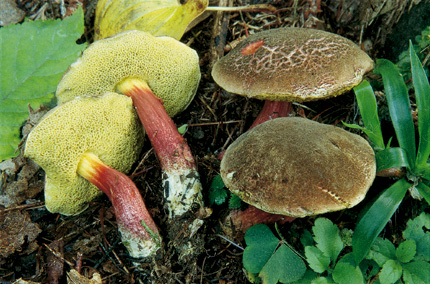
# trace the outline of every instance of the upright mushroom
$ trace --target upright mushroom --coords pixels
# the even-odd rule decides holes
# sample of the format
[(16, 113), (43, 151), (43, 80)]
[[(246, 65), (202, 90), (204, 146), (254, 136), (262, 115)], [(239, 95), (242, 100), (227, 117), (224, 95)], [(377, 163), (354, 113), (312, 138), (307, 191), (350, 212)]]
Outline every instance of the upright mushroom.
[(330, 98), (341, 94), (359, 84), (362, 80), (363, 75), (373, 69), (373, 62), (366, 53), (350, 40), (335, 34), (319, 30), (300, 28), (280, 28), (259, 32), (250, 36), (240, 43), (224, 57), (217, 61), (212, 70), (212, 76), (217, 84), (229, 92), (252, 98), (265, 100), (265, 105), (253, 125), (254, 126), (266, 120), (273, 115), (279, 116), (288, 115), (292, 107), (290, 102), (303, 102)]
[(55, 108), (45, 115), (43, 119), (30, 133), (26, 141), (24, 155), (39, 164), (46, 171), (45, 192), (45, 202), (47, 209), (51, 212), (67, 215), (74, 215), (79, 213), (87, 207), (87, 203), (102, 192), (108, 196), (112, 203), (123, 242), (131, 256), (138, 258), (143, 257), (154, 256), (161, 247), (161, 240), (156, 226), (145, 206), (139, 191), (131, 180), (121, 172), (129, 171), (133, 163), (137, 160), (143, 143), (144, 133), (141, 125), (136, 115), (130, 98), (114, 93), (107, 93), (99, 97), (78, 97)]
[[(79, 60), (71, 65), (58, 85), (56, 95), (60, 104), (80, 94), (95, 95), (108, 91), (118, 91), (132, 98), (136, 110), (160, 162), (163, 173), (163, 185), (165, 198), (171, 222), (169, 227), (174, 235), (174, 239), (183, 241), (188, 238), (176, 238), (177, 234), (185, 232), (190, 236), (201, 226), (207, 213), (202, 201), (201, 185), (193, 156), (185, 140), (179, 133), (171, 117), (184, 110), (191, 102), (196, 92), (200, 78), (199, 59), (197, 53), (192, 49), (173, 38), (165, 37), (155, 37), (146, 32), (136, 31), (127, 31), (110, 38), (99, 40), (90, 45), (83, 53)], [(188, 242), (183, 250), (190, 250)]]
[[(376, 164), (373, 150), (365, 139), (335, 126), (321, 124), (307, 119), (292, 117), (288, 118), (279, 118), (262, 123), (242, 135), (228, 147), (221, 162), (221, 176), (226, 186), (244, 201), (266, 212), (296, 217), (302, 217), (340, 210), (352, 207), (359, 203), (365, 196), (375, 177), (376, 171)], [(236, 226), (241, 227), (243, 223), (249, 222), (239, 217), (233, 221)]]

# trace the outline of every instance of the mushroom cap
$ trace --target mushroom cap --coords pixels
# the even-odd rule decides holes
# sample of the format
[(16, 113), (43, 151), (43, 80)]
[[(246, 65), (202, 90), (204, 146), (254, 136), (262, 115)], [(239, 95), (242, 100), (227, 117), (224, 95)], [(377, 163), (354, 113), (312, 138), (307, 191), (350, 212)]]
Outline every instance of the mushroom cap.
[(304, 217), (349, 208), (359, 203), (365, 196), (375, 177), (376, 171), (376, 164), (373, 150), (365, 139), (335, 126), (321, 124), (307, 119), (290, 117), (292, 118), (278, 118), (261, 124), (242, 135), (227, 148), (221, 163), (221, 176), (226, 186), (244, 201), (266, 212), (297, 217)]
[(45, 115), (41, 122), (30, 132), (26, 142), (24, 156), (32, 159), (44, 169), (46, 174), (45, 185), (45, 205), (50, 212), (71, 215), (77, 214), (86, 209), (87, 203), (103, 192), (82, 177), (77, 174), (78, 165), (84, 153), (90, 152), (96, 155), (107, 165), (121, 172), (128, 172), (133, 164), (138, 158), (143, 145), (144, 135), (143, 129), (134, 109), (131, 98), (115, 93), (106, 93), (105, 95), (96, 97), (78, 97), (53, 109)]
[(112, 37), (96, 41), (88, 47), (77, 61), (70, 66), (57, 87), (56, 94), (59, 104), (83, 94), (92, 96), (116, 91), (116, 86), (123, 80), (131, 77), (143, 80), (149, 85), (153, 93), (163, 100), (165, 109), (170, 116), (174, 116), (185, 109), (190, 103), (194, 97), (201, 77), (198, 56), (194, 50), (177, 40), (169, 37), (155, 37), (147, 32), (133, 30), (124, 32)]
[(212, 75), (216, 83), (229, 92), (264, 100), (273, 100), (299, 102), (315, 100), (337, 96), (359, 84), (362, 80), (363, 75), (373, 69), (374, 63), (366, 53), (350, 40), (335, 34), (319, 30), (300, 28), (280, 28), (260, 32), (250, 36), (237, 45), (234, 49), (215, 63), (212, 71)]

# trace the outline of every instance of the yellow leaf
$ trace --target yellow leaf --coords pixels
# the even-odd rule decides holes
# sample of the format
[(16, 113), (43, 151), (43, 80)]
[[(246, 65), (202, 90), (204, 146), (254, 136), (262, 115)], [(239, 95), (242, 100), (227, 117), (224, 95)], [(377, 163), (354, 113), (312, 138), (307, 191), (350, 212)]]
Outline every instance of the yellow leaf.
[(208, 5), (208, 0), (189, 0), (182, 4), (177, 0), (100, 0), (97, 5), (95, 23), (95, 40), (105, 38), (123, 31), (135, 29), (145, 31), (157, 36), (169, 36), (179, 40), (182, 36), (188, 24), (205, 10)]

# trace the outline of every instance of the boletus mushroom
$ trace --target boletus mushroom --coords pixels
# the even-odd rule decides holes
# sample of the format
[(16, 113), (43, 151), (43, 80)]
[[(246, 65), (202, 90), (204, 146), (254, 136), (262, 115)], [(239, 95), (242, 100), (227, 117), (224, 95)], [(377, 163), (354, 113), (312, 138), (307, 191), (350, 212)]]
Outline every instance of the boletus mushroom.
[[(221, 162), (221, 177), (228, 188), (245, 202), (269, 213), (297, 217), (302, 217), (351, 208), (363, 200), (375, 177), (376, 171), (376, 164), (373, 150), (366, 140), (360, 136), (331, 125), (326, 125), (303, 118), (291, 117), (276, 119), (264, 122), (243, 134), (228, 147)], [(249, 220), (240, 220), (245, 216), (238, 215), (232, 223), (241, 230), (242, 223), (249, 225)]]
[(68, 215), (77, 215), (87, 207), (87, 203), (103, 192), (108, 196), (113, 206), (119, 230), (124, 244), (132, 257), (140, 258), (154, 256), (161, 247), (161, 240), (157, 227), (151, 217), (136, 186), (124, 173), (129, 171), (139, 157), (144, 138), (144, 131), (135, 112), (130, 98), (116, 93), (108, 93), (98, 97), (78, 97), (53, 109), (44, 116), (41, 121), (28, 135), (25, 146), (24, 156), (32, 159), (44, 169), (46, 174), (45, 183), (45, 205), (50, 212)]
[[(199, 58), (195, 51), (177, 40), (169, 37), (155, 37), (145, 32), (132, 30), (92, 43), (83, 53), (79, 60), (71, 65), (69, 69), (64, 75), (55, 92), (60, 104), (80, 94), (95, 95), (108, 91), (117, 91), (131, 98), (141, 121), (155, 151), (161, 166), (164, 192), (170, 223), (169, 229), (173, 230), (176, 234), (182, 231), (188, 232), (192, 235), (203, 223), (202, 219), (209, 213), (203, 205), (200, 181), (194, 158), (186, 141), (179, 133), (175, 124), (171, 118), (186, 108), (192, 100), (196, 92), (200, 78)], [(174, 225), (181, 228), (174, 229)]]
[(335, 34), (320, 30), (301, 28), (278, 28), (255, 33), (241, 42), (225, 56), (217, 61), (212, 70), (212, 75), (216, 83), (224, 89), (229, 92), (252, 98), (266, 100), (263, 108), (252, 127), (271, 118), (279, 116), (288, 116), (292, 109), (291, 102), (304, 102), (335, 97), (351, 89), (362, 81), (363, 75), (373, 69), (374, 63), (366, 53), (350, 40)]

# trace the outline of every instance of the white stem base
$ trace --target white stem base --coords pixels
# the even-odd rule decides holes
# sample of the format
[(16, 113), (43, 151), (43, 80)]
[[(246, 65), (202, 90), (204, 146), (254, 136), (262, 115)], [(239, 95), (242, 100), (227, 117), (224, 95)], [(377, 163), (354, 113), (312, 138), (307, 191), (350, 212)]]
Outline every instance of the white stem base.
[(172, 219), (178, 216), (181, 216), (186, 213), (194, 211), (199, 208), (204, 208), (201, 191), (202, 187), (197, 170), (187, 168), (185, 169), (179, 169), (163, 172), (163, 182), (164, 194), (169, 214), (169, 219)]
[[(136, 258), (143, 258), (155, 256), (158, 251), (160, 250), (161, 246), (161, 239), (159, 235), (151, 236), (151, 238), (146, 240), (141, 237), (137, 236), (131, 232), (130, 233), (129, 229), (124, 228), (118, 224), (118, 228), (121, 234), (121, 239), (123, 244), (127, 249), (131, 257)], [(146, 230), (143, 228), (142, 226), (142, 230)]]

